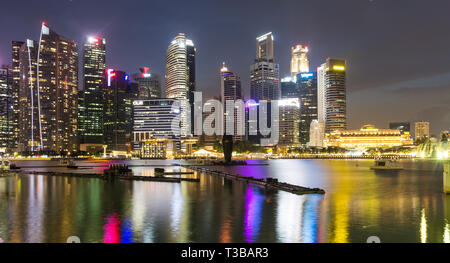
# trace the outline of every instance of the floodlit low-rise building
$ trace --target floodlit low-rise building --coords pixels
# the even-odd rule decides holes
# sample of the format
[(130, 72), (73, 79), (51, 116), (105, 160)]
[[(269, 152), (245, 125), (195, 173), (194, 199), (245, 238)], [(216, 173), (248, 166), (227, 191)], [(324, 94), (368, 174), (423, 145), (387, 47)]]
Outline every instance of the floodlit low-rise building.
[(413, 140), (410, 138), (410, 134), (407, 132), (401, 132), (400, 130), (384, 129), (378, 129), (371, 125), (365, 125), (361, 130), (339, 130), (326, 134), (325, 145), (328, 147), (337, 147), (349, 149), (374, 148), (387, 148), (404, 146), (413, 144)]

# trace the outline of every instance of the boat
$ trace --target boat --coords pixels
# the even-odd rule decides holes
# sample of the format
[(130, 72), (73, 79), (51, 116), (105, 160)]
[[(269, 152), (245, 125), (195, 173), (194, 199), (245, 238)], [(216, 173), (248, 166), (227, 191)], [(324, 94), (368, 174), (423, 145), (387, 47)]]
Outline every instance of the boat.
[(374, 166), (371, 167), (371, 170), (386, 171), (397, 171), (404, 170), (404, 168), (400, 166), (400, 165), (397, 159), (388, 159), (378, 158), (380, 159), (375, 159), (375, 163)]

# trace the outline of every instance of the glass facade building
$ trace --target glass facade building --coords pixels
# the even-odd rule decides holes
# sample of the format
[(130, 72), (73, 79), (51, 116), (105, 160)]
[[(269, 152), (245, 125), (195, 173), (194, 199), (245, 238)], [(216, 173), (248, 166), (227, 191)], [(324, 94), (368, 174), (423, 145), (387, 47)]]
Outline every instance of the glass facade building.
[(174, 107), (175, 99), (151, 99), (149, 100), (135, 100), (133, 103), (133, 150), (142, 150), (145, 144), (160, 139), (166, 139), (172, 142), (177, 149), (180, 149), (181, 142), (180, 137), (180, 126), (173, 127), (173, 122), (180, 118), (181, 109), (177, 106)]
[[(227, 121), (226, 121), (228, 114), (233, 115), (234, 126), (232, 129), (233, 133), (227, 135), (233, 135), (233, 139), (236, 141), (242, 141), (245, 135), (245, 110), (243, 107), (242, 110), (241, 115), (239, 115), (239, 109), (236, 108), (236, 104), (240, 99), (244, 105), (242, 93), (241, 81), (239, 76), (228, 70), (224, 63), (220, 71), (221, 81), (221, 93), (222, 105), (224, 105), (224, 132), (228, 131), (227, 130)], [(227, 106), (227, 101), (233, 101), (235, 104), (234, 111), (231, 113), (226, 112)]]
[(300, 142), (299, 129), (300, 125), (300, 102), (298, 98), (291, 98), (289, 99), (283, 99), (279, 101), (279, 115), (280, 113), (279, 122), (279, 145), (283, 146), (292, 147), (298, 147)]
[(272, 33), (268, 33), (262, 36), (261, 36), (256, 39), (256, 44), (257, 56), (250, 68), (251, 74), (251, 91), (250, 98), (258, 103), (261, 100), (271, 101), (272, 100), (278, 100), (280, 97), (279, 65), (274, 62), (274, 39)]
[(80, 146), (81, 150), (85, 151), (92, 146), (97, 145), (100, 149), (103, 144), (103, 91), (106, 87), (106, 39), (95, 37), (89, 37), (87, 41), (84, 45), (83, 54), (83, 88), (80, 92), (79, 97), (79, 124)]
[(161, 82), (162, 84), (161, 76), (157, 74), (150, 73), (150, 68), (146, 67), (140, 68), (140, 73), (133, 74), (132, 79), (133, 84), (137, 85), (137, 99), (145, 100), (146, 99), (162, 98), (162, 89)]
[(129, 152), (131, 149), (132, 115), (132, 94), (130, 77), (125, 72), (108, 69), (107, 72), (107, 86), (104, 90), (103, 99), (104, 97), (103, 130), (104, 144), (107, 145), (109, 151), (116, 152)]
[(310, 136), (311, 124), (313, 120), (317, 120), (318, 118), (317, 79), (317, 74), (314, 72), (307, 73), (300, 73), (297, 78), (300, 94), (299, 99), (300, 97), (300, 143), (305, 146), (307, 145), (310, 140)]
[(294, 77), (288, 77), (281, 79), (281, 99), (295, 98), (299, 98), (300, 97), (300, 93), (299, 86), (297, 80), (297, 76), (292, 76)]
[(18, 150), (19, 137), (20, 131), (19, 127), (20, 107), (19, 99), (20, 81), (21, 77), (20, 72), (20, 49), (25, 43), (21, 41), (12, 41), (12, 73), (13, 77), (12, 88), (11, 93), (12, 91), (12, 99), (13, 115), (12, 126), (13, 132), (12, 137), (13, 135), (11, 150), (16, 151)]
[(20, 134), (19, 141), (19, 147), (21, 151), (46, 153), (52, 155), (56, 154), (69, 155), (78, 152), (78, 51), (78, 47), (75, 41), (69, 39), (59, 35), (43, 23), (39, 41), (28, 40), (19, 50), (19, 65), (21, 78), (19, 92), (20, 107), (19, 130)]
[[(196, 49), (192, 40), (186, 38), (185, 34), (179, 33), (169, 45), (166, 56), (166, 97), (183, 101), (186, 105), (182, 107), (181, 118), (181, 131), (183, 136), (186, 136), (192, 133), (193, 125), (188, 125), (193, 118), (193, 112), (194, 92), (196, 88), (196, 70), (195, 66), (196, 58)], [(191, 113), (189, 115), (189, 109)]]
[(326, 62), (319, 67), (317, 75), (318, 80), (318, 115), (319, 121), (324, 121), (326, 132), (331, 132), (337, 130), (345, 130), (347, 127), (347, 104), (346, 81), (346, 64), (345, 60), (333, 59), (328, 58)]
[(14, 143), (13, 131), (14, 123), (13, 98), (12, 90), (13, 82), (13, 72), (11, 66), (2, 66), (0, 69), (0, 155), (8, 152), (11, 153), (11, 150)]

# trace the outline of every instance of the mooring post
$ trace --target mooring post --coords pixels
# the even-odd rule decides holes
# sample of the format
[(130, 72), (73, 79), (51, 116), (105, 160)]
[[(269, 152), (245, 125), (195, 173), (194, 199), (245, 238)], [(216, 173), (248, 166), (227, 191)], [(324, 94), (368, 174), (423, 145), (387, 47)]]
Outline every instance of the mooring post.
[(450, 160), (444, 162), (444, 191), (446, 194), (450, 194)]

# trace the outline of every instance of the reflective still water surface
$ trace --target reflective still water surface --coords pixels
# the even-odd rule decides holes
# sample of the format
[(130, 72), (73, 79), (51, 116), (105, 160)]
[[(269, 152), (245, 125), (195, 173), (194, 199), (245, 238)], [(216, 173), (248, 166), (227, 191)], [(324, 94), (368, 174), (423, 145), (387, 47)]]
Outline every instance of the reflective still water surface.
[[(25, 175), (0, 178), (0, 238), (5, 242), (65, 242), (69, 236), (78, 236), (82, 242), (293, 242), (365, 242), (369, 236), (378, 236), (382, 242), (450, 242), (450, 197), (442, 194), (442, 164), (434, 161), (401, 161), (406, 170), (398, 172), (377, 173), (368, 169), (374, 161), (338, 160), (275, 160), (271, 161), (249, 161), (254, 164), (270, 164), (222, 168), (239, 174), (257, 177), (275, 177), (282, 181), (303, 186), (324, 188), (327, 193), (323, 195), (307, 195), (301, 196), (279, 191), (267, 191), (259, 187), (202, 174), (200, 183), (184, 182), (180, 184), (130, 181), (105, 181), (101, 179), (70, 178), (66, 177), (38, 175)], [(130, 165), (148, 164), (153, 166), (132, 168), (136, 174), (152, 176), (155, 167), (164, 167), (169, 170), (181, 169), (172, 165), (175, 161), (129, 161)], [(57, 165), (57, 162), (23, 162), (18, 166), (29, 166), (34, 172), (66, 168), (35, 168), (39, 166)], [(78, 164), (88, 166), (78, 172), (101, 172), (107, 164), (82, 162)]]

